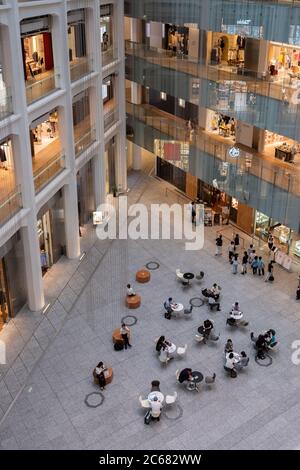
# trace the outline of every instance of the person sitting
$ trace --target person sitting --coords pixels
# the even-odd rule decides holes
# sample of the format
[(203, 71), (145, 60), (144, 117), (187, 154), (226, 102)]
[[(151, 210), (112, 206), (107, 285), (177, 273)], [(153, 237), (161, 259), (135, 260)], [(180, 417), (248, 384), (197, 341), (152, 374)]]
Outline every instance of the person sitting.
[(262, 360), (265, 359), (265, 354), (268, 348), (265, 336), (263, 335), (265, 334), (259, 334), (258, 337), (255, 337), (253, 332), (251, 332), (250, 336), (252, 341), (255, 343), (255, 346), (257, 350), (257, 357)]
[(230, 315), (226, 323), (232, 326), (236, 325), (247, 326), (248, 324), (249, 323), (244, 320), (243, 319), (243, 313), (240, 309), (240, 307), (239, 302), (235, 302), (232, 307), (232, 309), (229, 315)]
[(238, 377), (237, 376), (236, 365), (238, 361), (238, 359), (234, 353), (235, 352), (230, 352), (226, 354), (225, 358), (225, 362), (224, 369), (228, 372), (229, 372), (231, 377), (234, 378)]
[(271, 329), (270, 329), (264, 333), (264, 337), (266, 342), (266, 344), (269, 350), (273, 348), (277, 345), (276, 334), (275, 330)]
[(210, 290), (217, 299), (219, 299), (219, 297), (221, 292), (221, 288), (222, 287), (218, 286), (215, 282)]
[(107, 368), (104, 364), (103, 362), (99, 362), (95, 369), (95, 374), (99, 382), (100, 389), (103, 390), (104, 390), (106, 385), (106, 381), (104, 373)]
[(217, 301), (218, 297), (213, 295), (211, 295), (208, 299), (208, 303), (210, 307), (210, 310), (213, 310), (214, 306), (215, 308), (216, 306), (218, 311), (222, 310), (220, 308), (220, 302)]
[(136, 295), (136, 294), (130, 284), (127, 284), (127, 296), (131, 297)]
[(161, 336), (158, 340), (156, 344), (156, 351), (159, 352), (160, 352), (163, 347), (164, 349), (165, 341), (165, 336)]
[(171, 319), (172, 313), (173, 313), (172, 302), (173, 299), (170, 296), (164, 303), (164, 307), (166, 311), (165, 314), (165, 318), (170, 319)]
[(226, 356), (227, 353), (233, 352), (233, 343), (231, 339), (228, 339), (225, 345), (224, 351)]
[(160, 391), (160, 381), (156, 380), (153, 380), (151, 383), (151, 392), (158, 391)]
[(192, 370), (191, 368), (184, 368), (180, 373), (178, 379), (179, 383), (183, 384), (181, 383), (187, 382), (187, 388), (191, 390), (195, 388), (195, 383), (193, 383), (193, 379)]
[(236, 367), (241, 369), (248, 366), (249, 361), (249, 357), (247, 355), (245, 351), (241, 351), (240, 355), (240, 359), (239, 360), (236, 364)]
[(219, 336), (214, 335), (213, 331), (214, 327), (213, 321), (208, 319), (204, 321), (203, 325), (202, 325), (198, 328), (198, 332), (204, 337), (203, 342), (206, 343), (206, 340), (209, 339), (213, 341), (217, 341), (219, 338)]
[(161, 413), (162, 405), (158, 399), (158, 397), (156, 396), (154, 396), (153, 400), (150, 401), (151, 411), (151, 416), (152, 420), (156, 420), (159, 421)]

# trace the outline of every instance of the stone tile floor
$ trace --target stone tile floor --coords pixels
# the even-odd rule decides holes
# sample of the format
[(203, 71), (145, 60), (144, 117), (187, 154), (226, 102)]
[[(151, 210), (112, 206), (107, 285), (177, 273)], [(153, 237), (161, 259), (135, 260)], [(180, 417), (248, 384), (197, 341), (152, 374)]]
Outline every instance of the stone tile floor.
[[(25, 313), (19, 341), (25, 341), (27, 346), (15, 359), (0, 388), (1, 406), (5, 409), (10, 406), (0, 425), (0, 449), (267, 449), (287, 449), (300, 448), (300, 368), (291, 362), (293, 340), (300, 339), (300, 319), (299, 304), (294, 300), (297, 272), (287, 273), (276, 266), (274, 285), (265, 283), (259, 277), (232, 275), (225, 255), (216, 259), (214, 255), (215, 228), (205, 228), (205, 248), (197, 252), (185, 251), (183, 241), (142, 240), (134, 241), (117, 240), (108, 243), (93, 239), (88, 254), (81, 264), (61, 262), (61, 277), (65, 276), (65, 264), (71, 274), (66, 286), (45, 316)], [(200, 293), (201, 286), (194, 283), (185, 289), (176, 281), (175, 270), (178, 266), (183, 271), (206, 271), (203, 286), (218, 282), (222, 287), (221, 312), (209, 312), (207, 306), (195, 308), (191, 319), (164, 320), (162, 302), (170, 295), (187, 306), (190, 298)], [(183, 415), (177, 420), (162, 416), (160, 422), (145, 426), (143, 420), (144, 411), (140, 409), (138, 396), (148, 394), (152, 379), (159, 379), (163, 393), (178, 392)], [(143, 173), (132, 173), (128, 181), (132, 189), (129, 194), (129, 202), (177, 202), (178, 198), (173, 192), (166, 195), (165, 185)], [(258, 366), (254, 360), (254, 351), (249, 336), (250, 331), (259, 332), (270, 327), (276, 328), (280, 343), (279, 350), (273, 354), (273, 364), (267, 368)], [(113, 382), (104, 390), (105, 400), (100, 408), (88, 408), (84, 401), (87, 394), (98, 390), (92, 379), (92, 370), (100, 359), (114, 368)], [(203, 385), (200, 393), (189, 392), (176, 383), (175, 370), (189, 366), (206, 374), (217, 373), (216, 385), (209, 389)], [(238, 375), (237, 379), (230, 379), (223, 369), (223, 347), (228, 336), (232, 338), (237, 351), (246, 350), (251, 358), (249, 367)], [(154, 337), (164, 334), (178, 345), (188, 344), (186, 358), (176, 359), (165, 367), (160, 364), (154, 350)], [(132, 330), (132, 350), (115, 352), (111, 340), (111, 331), (119, 326), (121, 317), (131, 312), (139, 318)], [(206, 318), (214, 318), (216, 331), (221, 333), (220, 343), (200, 345), (193, 341), (197, 328)], [(245, 330), (232, 330), (225, 326), (226, 313), (237, 298), (241, 304), (251, 326)], [(142, 297), (142, 306), (137, 310), (128, 312), (124, 306), (124, 288), (127, 282), (132, 282)], [(160, 269), (152, 271), (150, 283), (135, 285), (135, 272), (151, 260), (159, 261)], [(54, 276), (53, 299), (57, 291), (58, 277)], [(170, 418), (176, 418), (176, 406), (167, 413)]]

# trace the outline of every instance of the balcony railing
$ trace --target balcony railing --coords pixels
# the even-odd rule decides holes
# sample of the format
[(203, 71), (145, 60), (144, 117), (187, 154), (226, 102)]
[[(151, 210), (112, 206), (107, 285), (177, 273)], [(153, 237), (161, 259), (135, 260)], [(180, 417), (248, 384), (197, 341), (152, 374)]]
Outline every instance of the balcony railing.
[(37, 193), (56, 176), (65, 168), (65, 158), (63, 150), (59, 152), (46, 162), (44, 166), (38, 168), (34, 173), (34, 182), (35, 192)]
[[(276, 159), (270, 158), (256, 152), (252, 149), (247, 149), (239, 144), (234, 144), (238, 149), (238, 155), (232, 157), (230, 151), (232, 145), (220, 142), (201, 129), (197, 128), (192, 138), (188, 136), (184, 121), (183, 120), (181, 125), (171, 118), (164, 117), (153, 107), (144, 108), (127, 102), (126, 109), (129, 117), (132, 121), (133, 127), (134, 138), (143, 139), (138, 144), (153, 142), (155, 139), (168, 140), (174, 140), (181, 142), (188, 143), (190, 150), (185, 163), (187, 167), (182, 169), (192, 172), (192, 167), (198, 167), (199, 165), (201, 155), (211, 156), (214, 168), (213, 173), (218, 168), (223, 168), (225, 175), (225, 171), (230, 173), (229, 167), (234, 168), (231, 175), (236, 175), (233, 179), (249, 174), (256, 176), (259, 180), (263, 180), (300, 197), (300, 170), (292, 164), (283, 162)], [(151, 140), (142, 134), (149, 128), (148, 134), (152, 136)], [(143, 131), (139, 127), (139, 122), (146, 126)], [(146, 148), (149, 150), (153, 152), (153, 148)], [(195, 154), (199, 160), (195, 161)], [(137, 129), (135, 129), (135, 121), (137, 124)]]
[(106, 50), (107, 51), (102, 51), (102, 65), (103, 67), (114, 61), (118, 59), (118, 52), (117, 48), (115, 48), (111, 46), (111, 47)]
[(21, 191), (19, 186), (17, 186), (14, 190), (10, 192), (1, 200), (0, 201), (0, 225), (4, 224), (10, 218), (19, 211), (22, 206), (22, 200)]
[(7, 88), (7, 87), (0, 90), (0, 120), (1, 120), (12, 114), (13, 111), (12, 106), (12, 98), (10, 88)]
[(58, 88), (58, 83), (59, 75), (54, 72), (46, 77), (40, 80), (36, 80), (33, 82), (29, 82), (26, 86), (26, 95), (27, 103), (30, 104), (51, 93)]
[(82, 57), (82, 58), (74, 60), (73, 62), (70, 62), (70, 74), (71, 80), (72, 82), (78, 80), (82, 77), (93, 71), (93, 61), (87, 57)]
[(104, 131), (106, 132), (112, 125), (118, 121), (118, 111), (117, 109), (113, 109), (108, 112), (104, 114)]
[(76, 158), (88, 148), (96, 139), (96, 132), (95, 128), (93, 128), (88, 130), (82, 135), (77, 139), (75, 141), (75, 156)]

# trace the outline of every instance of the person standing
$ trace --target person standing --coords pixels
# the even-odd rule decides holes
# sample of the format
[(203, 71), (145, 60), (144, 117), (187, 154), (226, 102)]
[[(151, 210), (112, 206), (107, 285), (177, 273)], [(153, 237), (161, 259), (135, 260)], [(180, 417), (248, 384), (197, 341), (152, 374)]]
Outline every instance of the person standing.
[(257, 274), (258, 266), (258, 256), (255, 256), (251, 264), (252, 272), (253, 270), (253, 275), (256, 275)]
[(244, 251), (244, 254), (242, 260), (242, 270), (241, 274), (243, 274), (243, 275), (247, 273), (248, 256), (247, 251)]
[(231, 241), (229, 246), (228, 247), (228, 251), (229, 261), (232, 265), (232, 260), (234, 256), (235, 252), (235, 246), (234, 241)]
[(240, 243), (239, 235), (238, 232), (235, 236), (234, 241), (235, 247), (238, 247)]
[(192, 224), (194, 224), (196, 220), (196, 206), (195, 202), (192, 202), (191, 215), (192, 220)]
[(218, 256), (218, 255), (222, 255), (222, 251), (223, 241), (221, 233), (216, 239), (216, 251), (215, 255)]
[(233, 274), (237, 274), (238, 270), (238, 254), (234, 254), (234, 256), (232, 262), (232, 272)]
[(130, 330), (128, 326), (127, 327), (125, 323), (122, 323), (120, 330), (120, 334), (124, 342), (125, 351), (126, 349), (127, 351), (127, 345), (128, 347), (132, 347), (132, 346), (129, 342)]
[(274, 261), (270, 261), (268, 265), (266, 278), (265, 281), (265, 282), (272, 281), (274, 280), (273, 271), (273, 265)]
[(269, 254), (270, 254), (273, 248), (274, 244), (274, 239), (271, 233), (270, 233), (268, 238), (268, 242)]
[(253, 245), (254, 244), (250, 244), (250, 245), (247, 251), (248, 257), (250, 257), (250, 254), (254, 252), (255, 251)]
[(265, 271), (265, 265), (263, 260), (261, 256), (259, 256), (257, 264), (258, 275), (260, 276), (263, 275), (264, 277)]

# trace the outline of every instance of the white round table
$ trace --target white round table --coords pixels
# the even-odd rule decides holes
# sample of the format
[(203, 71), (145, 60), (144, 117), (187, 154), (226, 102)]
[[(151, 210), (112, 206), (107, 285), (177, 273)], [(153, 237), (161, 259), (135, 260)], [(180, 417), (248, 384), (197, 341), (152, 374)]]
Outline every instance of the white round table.
[(164, 399), (164, 395), (159, 391), (153, 391), (149, 393), (148, 398), (149, 401), (153, 401), (155, 396), (157, 397), (159, 402), (162, 403), (163, 403)]
[(230, 316), (232, 318), (236, 320), (241, 320), (243, 317), (243, 313), (239, 311), (231, 311)]
[(171, 307), (174, 313), (179, 313), (183, 311), (184, 309), (184, 308), (183, 304), (180, 303), (176, 303), (175, 305), (176, 305), (175, 309), (173, 306), (174, 304), (172, 304)]
[(172, 344), (166, 348), (166, 349), (168, 356), (169, 357), (173, 356), (176, 352), (177, 349), (175, 344), (174, 343), (170, 343)]

